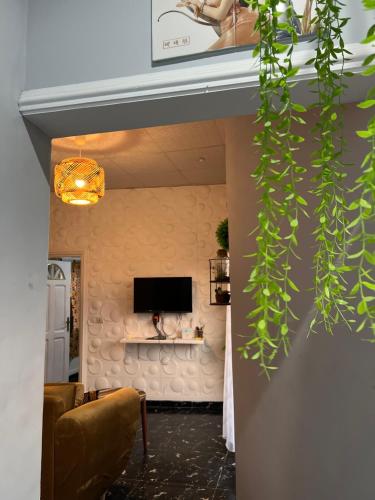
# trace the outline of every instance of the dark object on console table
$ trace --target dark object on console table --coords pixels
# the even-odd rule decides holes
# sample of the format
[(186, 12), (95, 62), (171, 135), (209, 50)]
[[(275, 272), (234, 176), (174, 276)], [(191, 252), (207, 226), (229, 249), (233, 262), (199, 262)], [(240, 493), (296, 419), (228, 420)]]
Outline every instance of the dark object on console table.
[(134, 443), (139, 419), (139, 395), (134, 389), (128, 388), (120, 389), (107, 397), (75, 407), (77, 400), (70, 387), (82, 384), (52, 384), (45, 386), (44, 397), (42, 450), (42, 500), (92, 500), (103, 495), (113, 482), (124, 470)]

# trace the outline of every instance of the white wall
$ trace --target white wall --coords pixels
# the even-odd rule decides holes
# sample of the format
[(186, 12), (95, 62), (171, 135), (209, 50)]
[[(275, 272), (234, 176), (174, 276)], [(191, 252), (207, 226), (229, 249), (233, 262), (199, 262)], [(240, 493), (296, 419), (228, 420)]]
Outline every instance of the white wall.
[[(27, 77), (27, 89), (38, 88), (89, 81), (128, 76), (137, 74), (155, 72), (173, 68), (194, 67), (199, 71), (199, 67), (219, 62), (250, 59), (249, 50), (185, 62), (153, 67), (151, 56), (151, 0), (33, 0), (30, 5), (28, 46), (29, 50)], [(366, 30), (371, 24), (371, 13), (363, 11), (361, 0), (349, 0), (345, 8), (348, 16), (352, 18), (346, 29), (346, 42), (359, 42), (363, 37)]]
[[(50, 230), (50, 250), (53, 255), (85, 250), (84, 265), (87, 317), (84, 327), (85, 342), (88, 351), (83, 353), (89, 388), (117, 387), (130, 385), (146, 391), (149, 400), (222, 401), (225, 322), (225, 307), (209, 306), (209, 274), (208, 259), (214, 257), (218, 246), (215, 237), (216, 225), (227, 216), (225, 185), (143, 189), (110, 190), (96, 206), (90, 208), (67, 206), (52, 194)], [(183, 315), (183, 326), (204, 324), (206, 346), (176, 346), (140, 345), (127, 345), (124, 363), (124, 345), (118, 341), (126, 335), (140, 337), (154, 336), (150, 314), (133, 314), (133, 280), (134, 276), (193, 276), (193, 314)], [(178, 328), (177, 315), (165, 315), (165, 331), (172, 335)]]
[[(296, 324), (289, 358), (279, 358), (279, 368), (270, 382), (259, 376), (259, 368), (255, 362), (241, 360), (238, 353), (233, 354), (236, 430), (237, 500), (371, 500), (375, 497), (373, 466), (375, 462), (374, 431), (375, 402), (374, 391), (375, 372), (374, 345), (362, 341), (365, 335), (349, 335), (342, 326), (337, 326), (333, 337), (325, 333), (307, 338), (307, 327), (313, 304), (312, 294), (306, 291), (311, 285), (311, 261), (314, 243), (311, 233), (313, 220), (307, 220), (301, 225), (299, 250), (302, 260), (294, 264), (295, 276), (302, 291), (296, 295), (295, 311), (301, 320)], [(257, 151), (248, 141), (255, 133), (252, 117), (228, 119), (226, 129), (227, 176), (231, 249), (232, 320), (234, 349), (245, 341), (237, 335), (247, 331), (246, 313), (253, 307), (249, 295), (243, 293), (250, 271), (250, 262), (242, 256), (255, 250), (254, 237), (248, 237), (249, 230), (256, 226), (257, 196), (253, 180), (248, 175), (257, 162)], [(351, 178), (355, 177), (366, 150), (365, 142), (356, 137), (355, 130), (363, 128), (367, 114), (351, 105), (344, 114), (349, 152), (345, 158), (354, 165), (349, 168)], [(309, 137), (301, 152), (301, 161), (308, 165), (313, 142)], [(310, 114), (308, 128), (314, 120)]]
[(49, 189), (37, 156), (48, 156), (48, 142), (35, 130), (30, 130), (37, 149), (37, 154), (17, 109), (17, 100), (24, 85), (27, 2), (22, 0), (0, 0), (0, 227), (0, 406), (0, 498), (10, 500), (35, 500), (39, 498), (42, 410), (46, 291), (46, 275)]

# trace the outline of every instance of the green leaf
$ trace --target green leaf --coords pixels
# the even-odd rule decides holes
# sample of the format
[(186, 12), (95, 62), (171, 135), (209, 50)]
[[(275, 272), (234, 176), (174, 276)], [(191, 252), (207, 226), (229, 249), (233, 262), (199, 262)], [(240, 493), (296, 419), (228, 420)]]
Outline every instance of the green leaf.
[(363, 62), (363, 66), (367, 66), (367, 65), (371, 64), (371, 63), (375, 58), (375, 54), (370, 54), (372, 55), (367, 56)]
[(375, 99), (368, 99), (358, 104), (358, 107), (362, 109), (366, 109), (371, 107), (375, 105)]
[(302, 113), (307, 111), (307, 109), (302, 104), (294, 103), (292, 105), (292, 109), (295, 111), (300, 112)]
[(357, 311), (359, 315), (363, 315), (365, 312), (367, 308), (367, 306), (366, 301), (362, 300), (358, 305), (357, 307)]
[(363, 198), (361, 198), (360, 202), (360, 206), (367, 209), (371, 209), (373, 207)]
[(262, 319), (258, 322), (257, 326), (259, 330), (264, 331), (266, 328), (266, 321), (263, 319)]
[(300, 204), (306, 206), (308, 205), (307, 202), (302, 196), (298, 195), (296, 197), (296, 201)]
[(360, 223), (361, 219), (360, 215), (359, 217), (355, 218), (350, 224), (346, 226), (347, 231), (348, 230), (356, 226)]
[(287, 278), (287, 281), (290, 287), (291, 288), (295, 291), (298, 292), (300, 291), (296, 284), (289, 278)]
[(350, 290), (350, 295), (356, 295), (359, 290), (360, 286), (361, 285), (357, 282), (353, 287), (351, 291)]
[[(370, 66), (362, 72), (362, 75), (365, 76), (372, 76), (375, 72), (375, 65), (371, 66)], [(373, 41), (375, 41), (375, 36), (373, 36)]]
[(291, 301), (291, 297), (288, 293), (284, 292), (281, 295), (282, 299), (286, 302), (287, 302), (287, 303)]
[(369, 281), (364, 281), (363, 284), (365, 287), (371, 290), (375, 291), (375, 283), (367, 282)]
[(277, 42), (273, 42), (272, 45), (272, 46), (277, 53), (281, 53), (285, 52), (288, 48), (288, 45), (285, 45)]
[(283, 324), (281, 327), (281, 333), (283, 336), (287, 335), (287, 334), (289, 330), (288, 326), (287, 324)]
[(364, 39), (363, 39), (361, 43), (364, 44), (368, 44), (373, 42), (374, 40), (375, 42), (375, 36), (374, 34), (370, 34)]
[(365, 8), (370, 9), (375, 9), (375, 0), (362, 0), (362, 2)]
[(375, 265), (375, 253), (370, 253), (369, 251), (365, 251), (364, 255), (366, 260), (369, 264)]
[(361, 249), (361, 250), (354, 254), (348, 255), (347, 258), (349, 259), (353, 259), (351, 260), (359, 258), (364, 253), (364, 249)]
[(356, 333), (360, 333), (366, 325), (367, 321), (367, 318), (365, 318), (357, 328), (356, 331)]
[(359, 203), (360, 202), (357, 201), (353, 202), (349, 205), (348, 210), (350, 210), (350, 211), (358, 209), (359, 205)]
[(290, 225), (293, 229), (294, 228), (298, 226), (298, 219), (293, 219), (290, 221)]
[(359, 137), (362, 138), (366, 139), (372, 137), (372, 132), (367, 130), (361, 130), (363, 131), (358, 131), (356, 132)]

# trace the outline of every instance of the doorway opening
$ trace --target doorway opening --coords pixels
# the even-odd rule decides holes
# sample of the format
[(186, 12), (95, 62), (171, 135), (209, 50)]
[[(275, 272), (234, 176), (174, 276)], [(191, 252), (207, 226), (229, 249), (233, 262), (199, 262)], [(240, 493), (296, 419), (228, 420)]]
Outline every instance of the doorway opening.
[[(106, 177), (106, 195), (97, 205), (85, 207), (69, 206), (56, 197), (51, 186), (50, 251), (57, 264), (66, 264), (80, 247), (85, 262), (81, 285), (85, 295), (84, 305), (85, 313), (79, 338), (81, 367), (79, 381), (83, 381), (86, 394), (99, 400), (122, 388), (133, 388), (145, 394), (149, 433), (146, 442), (149, 455), (145, 455), (145, 444), (136, 439), (126, 470), (126, 478), (117, 478), (110, 493), (117, 496), (122, 488), (147, 489), (150, 497), (161, 494), (153, 480), (156, 470), (162, 483), (164, 471), (176, 470), (173, 489), (168, 494), (182, 496), (191, 486), (191, 479), (206, 497), (234, 494), (235, 463), (233, 443), (233, 400), (228, 389), (233, 383), (227, 363), (231, 362), (230, 339), (230, 300), (229, 257), (223, 258), (223, 247), (219, 251), (216, 230), (228, 217), (224, 123), (211, 120), (54, 139), (52, 145), (52, 167), (82, 149), (85, 157), (95, 160), (104, 168)], [(141, 280), (161, 281), (188, 279), (191, 305), (179, 309), (169, 300), (165, 305), (137, 307), (135, 284)], [(163, 313), (155, 325), (151, 319), (150, 309), (154, 314), (159, 307)], [(163, 332), (162, 339), (154, 339), (156, 326)], [(192, 469), (182, 474), (176, 472), (186, 468), (188, 462)], [(177, 449), (178, 453), (170, 454), (169, 449)]]
[(81, 283), (82, 267), (81, 256), (64, 256), (50, 255), (48, 263), (48, 275), (47, 288), (48, 292), (47, 307), (45, 363), (45, 383), (60, 382), (77, 382), (81, 380), (80, 368), (81, 364), (80, 356), (81, 352), (82, 324), (82, 300)]

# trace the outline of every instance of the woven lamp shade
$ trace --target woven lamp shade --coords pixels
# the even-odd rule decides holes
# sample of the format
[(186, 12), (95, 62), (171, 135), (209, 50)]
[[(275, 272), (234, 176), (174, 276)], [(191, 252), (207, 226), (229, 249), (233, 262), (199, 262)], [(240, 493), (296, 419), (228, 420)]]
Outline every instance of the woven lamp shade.
[(104, 196), (105, 186), (104, 169), (100, 167), (96, 161), (88, 158), (80, 157), (74, 157), (65, 159), (55, 166), (54, 186), (56, 195), (65, 203), (76, 205), (91, 205), (97, 203), (100, 198)]

